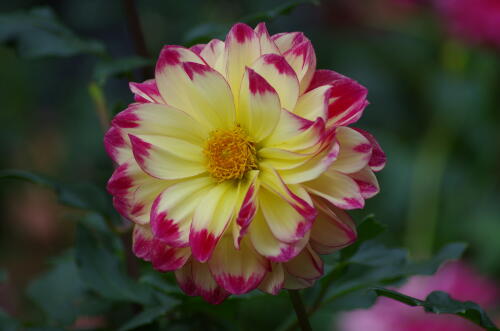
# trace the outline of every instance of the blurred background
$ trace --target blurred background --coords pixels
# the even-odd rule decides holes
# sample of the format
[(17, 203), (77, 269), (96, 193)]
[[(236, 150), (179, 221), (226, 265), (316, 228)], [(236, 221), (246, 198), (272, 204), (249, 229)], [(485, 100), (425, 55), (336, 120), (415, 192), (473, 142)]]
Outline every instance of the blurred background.
[[(368, 88), (370, 104), (356, 126), (368, 130), (376, 136), (388, 157), (387, 167), (378, 175), (381, 193), (368, 201), (365, 210), (352, 213), (358, 221), (372, 212), (378, 221), (389, 226), (382, 238), (388, 246), (406, 246), (415, 260), (427, 258), (449, 241), (462, 241), (470, 244), (464, 260), (470, 267), (497, 284), (500, 276), (500, 2), (496, 0), (473, 1), (439, 0), (326, 0), (316, 3), (304, 3), (266, 23), (271, 34), (286, 31), (302, 31), (312, 40), (320, 68), (335, 70), (356, 80)], [(90, 183), (103, 188), (114, 168), (103, 147), (103, 130), (110, 116), (132, 101), (127, 81), (139, 81), (144, 77), (141, 69), (117, 76), (110, 74), (104, 65), (107, 59), (97, 54), (100, 50), (71, 54), (43, 54), (45, 39), (30, 40), (29, 32), (20, 40), (12, 40), (12, 21), (7, 16), (42, 6), (52, 8), (59, 21), (84, 40), (98, 40), (104, 45), (108, 59), (145, 55), (137, 52), (122, 1), (79, 0), (43, 1), (20, 0), (0, 2), (0, 98), (2, 102), (0, 114), (0, 169), (22, 169), (45, 175), (67, 183)], [(51, 190), (13, 180), (2, 180), (0, 184), (0, 268), (7, 271), (0, 285), (0, 307), (11, 315), (21, 317), (36, 315), (32, 301), (23, 294), (29, 283), (47, 269), (47, 260), (65, 251), (74, 241), (74, 219), (79, 212), (60, 205)], [(290, 2), (257, 0), (186, 0), (180, 1), (138, 0), (137, 5), (148, 54), (155, 60), (163, 44), (191, 45), (213, 37), (223, 37), (232, 23), (243, 20), (254, 25), (271, 10)], [(80, 323), (101, 323), (94, 318)], [(454, 8), (460, 2), (461, 11)]]

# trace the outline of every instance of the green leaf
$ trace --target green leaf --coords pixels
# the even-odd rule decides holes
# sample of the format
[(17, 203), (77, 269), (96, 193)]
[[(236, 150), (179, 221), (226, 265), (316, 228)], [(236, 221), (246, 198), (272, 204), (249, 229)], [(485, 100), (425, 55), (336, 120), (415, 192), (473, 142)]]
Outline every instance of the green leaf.
[(76, 257), (79, 273), (82, 279), (89, 287), (97, 292), (101, 296), (110, 300), (139, 303), (144, 305), (157, 303), (155, 302), (150, 288), (143, 284), (139, 284), (126, 274), (124, 264), (112, 244), (113, 237), (86, 227), (82, 222), (77, 226), (76, 245)]
[[(223, 39), (231, 26), (227, 24), (213, 23), (203, 23), (195, 26), (186, 33), (184, 37), (184, 44), (191, 46), (200, 43), (206, 43), (215, 38)], [(272, 9), (240, 18), (238, 21), (246, 23), (252, 26), (262, 22), (270, 22), (276, 19), (277, 17), (290, 14), (297, 6), (305, 4), (319, 4), (319, 0), (294, 0)]]
[(0, 42), (4, 43), (9, 41), (13, 41), (17, 47), (19, 53), (22, 57), (33, 58), (48, 56), (71, 56), (84, 53), (89, 54), (102, 55), (106, 52), (104, 46), (99, 42), (92, 40), (86, 40), (79, 37), (58, 20), (51, 8), (47, 7), (39, 7), (26, 11), (22, 11), (0, 14)]
[(395, 291), (382, 288), (374, 288), (375, 293), (379, 296), (384, 296), (411, 306), (419, 306), (424, 307), (425, 311), (428, 312), (438, 314), (453, 314), (467, 319), (489, 331), (497, 331), (499, 330), (493, 323), (484, 310), (476, 303), (469, 301), (462, 302), (452, 299), (447, 293), (439, 291), (434, 291), (428, 295), (425, 301), (405, 295)]
[(363, 220), (357, 228), (358, 237), (355, 243), (341, 250), (341, 260), (347, 260), (357, 252), (363, 243), (376, 237), (380, 234), (386, 230), (386, 226), (380, 223), (375, 220), (373, 215), (369, 215)]
[(269, 22), (275, 20), (278, 16), (288, 15), (297, 7), (301, 5), (308, 4), (313, 4), (318, 5), (320, 0), (294, 0), (296, 1), (291, 1), (283, 4), (275, 8), (259, 13), (250, 15), (243, 18), (240, 20), (246, 23), (252, 25), (258, 24), (260, 22)]
[(135, 328), (149, 324), (153, 322), (158, 318), (166, 313), (174, 304), (172, 301), (172, 304), (152, 307), (149, 307), (145, 309), (140, 313), (136, 315), (126, 323), (120, 327), (119, 331), (124, 331), (131, 330)]
[(116, 76), (123, 76), (127, 74), (131, 75), (130, 74), (133, 70), (141, 68), (146, 66), (153, 65), (153, 61), (142, 57), (136, 56), (129, 57), (125, 57), (123, 58), (102, 60), (102, 61), (98, 63), (94, 71), (94, 79), (97, 83), (102, 85), (110, 78)]
[(96, 299), (88, 290), (80, 278), (75, 263), (73, 253), (71, 252), (57, 259), (53, 268), (31, 283), (27, 289), (27, 295), (33, 302), (43, 310), (50, 320), (65, 326), (72, 324), (77, 317), (81, 315), (92, 315), (104, 311), (109, 308), (106, 301)]
[(0, 171), (0, 179), (17, 179), (33, 183), (52, 190), (55, 192), (58, 197), (60, 203), (72, 207), (87, 210), (91, 210), (96, 211), (104, 215), (110, 215), (112, 211), (110, 205), (108, 196), (100, 189), (93, 185), (86, 183), (75, 185), (64, 184), (44, 176), (21, 170), (14, 170), (8, 170)]
[(395, 284), (413, 275), (424, 274), (426, 275), (433, 274), (443, 262), (453, 259), (458, 259), (464, 252), (466, 245), (459, 243), (454, 243), (444, 246), (434, 257), (427, 261), (414, 263), (409, 261), (407, 251), (400, 248), (388, 248), (381, 244), (373, 241), (369, 241), (362, 244), (356, 252), (349, 260), (340, 262), (338, 266), (329, 274), (325, 278), (330, 279), (329, 283), (324, 283), (324, 286), (328, 286), (325, 302), (327, 303), (353, 292), (376, 286), (381, 286)]
[(224, 37), (230, 27), (230, 26), (226, 24), (212, 23), (204, 23), (195, 26), (186, 33), (183, 38), (184, 42), (187, 46), (191, 46), (196, 44), (209, 42), (212, 38), (224, 39)]

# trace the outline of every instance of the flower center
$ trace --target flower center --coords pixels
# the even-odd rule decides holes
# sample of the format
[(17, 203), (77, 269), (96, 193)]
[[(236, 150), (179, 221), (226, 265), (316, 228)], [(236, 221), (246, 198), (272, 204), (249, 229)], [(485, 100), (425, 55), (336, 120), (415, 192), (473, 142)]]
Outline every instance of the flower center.
[(206, 143), (204, 151), (207, 158), (207, 167), (210, 174), (220, 182), (231, 179), (241, 179), (248, 170), (257, 169), (257, 164), (255, 144), (249, 140), (248, 136), (243, 128), (237, 126), (230, 130), (216, 130), (210, 133), (210, 136)]

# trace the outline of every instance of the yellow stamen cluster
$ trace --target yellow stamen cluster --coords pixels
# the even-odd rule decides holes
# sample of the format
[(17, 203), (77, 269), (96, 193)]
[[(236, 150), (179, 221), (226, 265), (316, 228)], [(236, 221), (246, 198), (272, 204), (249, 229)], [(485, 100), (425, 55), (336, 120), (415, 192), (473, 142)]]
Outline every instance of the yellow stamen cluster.
[(255, 144), (249, 140), (248, 136), (243, 128), (238, 126), (230, 130), (216, 130), (211, 133), (209, 139), (207, 140), (204, 152), (207, 158), (207, 167), (210, 174), (220, 182), (232, 179), (241, 179), (248, 170), (257, 169), (257, 164)]

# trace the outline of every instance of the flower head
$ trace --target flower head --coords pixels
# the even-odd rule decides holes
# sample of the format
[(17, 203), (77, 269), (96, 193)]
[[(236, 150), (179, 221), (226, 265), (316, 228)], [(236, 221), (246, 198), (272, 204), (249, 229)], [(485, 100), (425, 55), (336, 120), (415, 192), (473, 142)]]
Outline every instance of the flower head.
[(350, 244), (356, 239), (355, 224), (343, 209), (363, 208), (365, 199), (377, 194), (379, 187), (373, 172), (384, 168), (385, 156), (373, 137), (365, 131), (347, 127), (360, 118), (366, 105), (366, 89), (354, 81), (333, 71), (316, 70), (316, 58), (311, 42), (301, 33), (283, 33), (270, 36), (263, 23), (253, 29), (242, 23), (233, 26), (225, 41), (215, 39), (204, 45), (196, 45), (189, 49), (178, 46), (164, 46), (156, 66), (155, 79), (129, 85), (137, 101), (115, 117), (105, 137), (106, 150), (118, 166), (108, 184), (116, 209), (126, 218), (136, 223), (133, 249), (137, 256), (149, 261), (159, 271), (174, 271), (181, 288), (189, 295), (199, 295), (216, 304), (231, 294), (240, 294), (258, 288), (275, 295), (282, 288), (301, 288), (309, 286), (322, 274), (322, 262), (317, 254), (326, 254)]
[[(427, 313), (414, 307), (410, 307), (388, 298), (379, 298), (376, 304), (369, 310), (359, 310), (343, 314), (340, 320), (339, 331), (359, 331), (366, 330), (383, 331), (387, 330), (400, 331), (436, 330), (443, 331), (479, 331), (483, 329), (459, 317), (451, 315), (436, 315)], [(462, 301), (473, 301), (488, 309), (499, 302), (500, 288), (490, 280), (483, 277), (462, 262), (450, 262), (444, 266), (433, 276), (414, 276), (407, 283), (398, 290), (403, 293), (423, 300), (429, 294), (433, 291), (444, 291), (450, 294), (454, 299)]]

